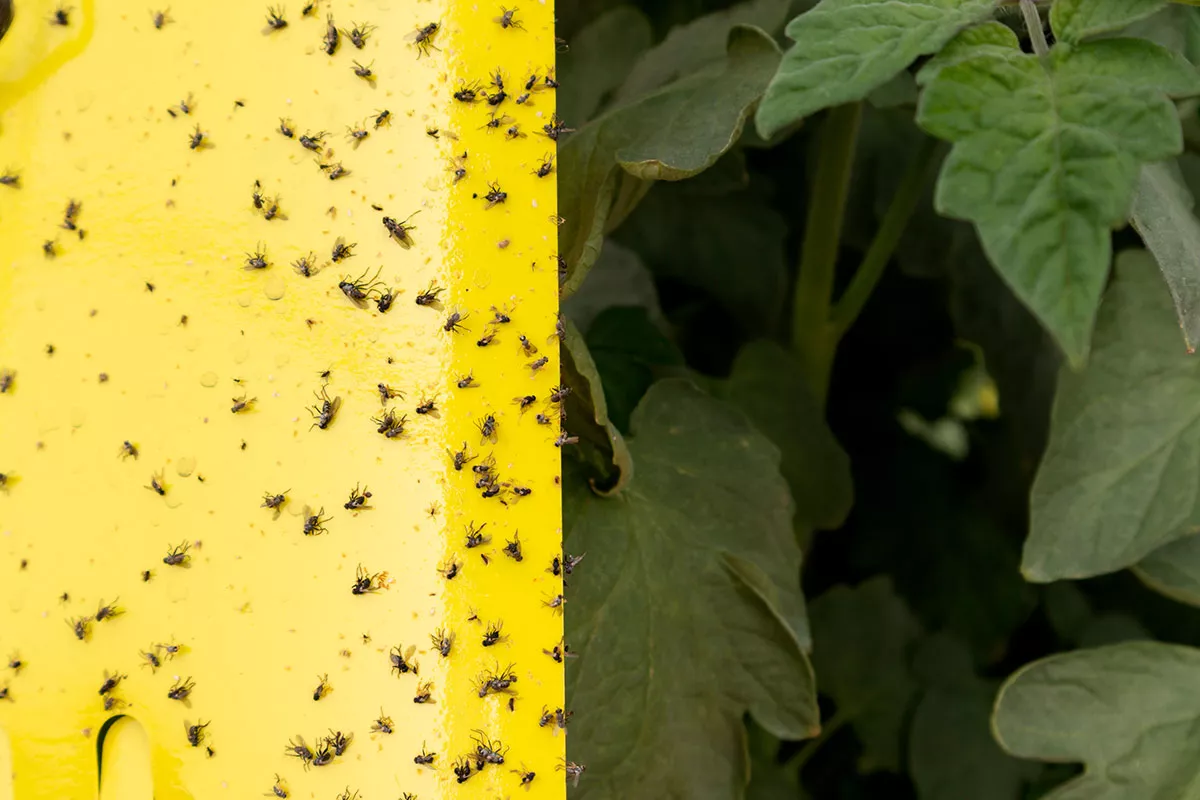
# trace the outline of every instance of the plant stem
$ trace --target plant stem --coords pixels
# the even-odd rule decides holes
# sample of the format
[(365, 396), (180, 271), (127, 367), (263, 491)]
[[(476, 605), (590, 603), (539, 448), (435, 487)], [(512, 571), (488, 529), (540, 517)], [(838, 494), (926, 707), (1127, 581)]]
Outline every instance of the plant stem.
[(793, 302), (792, 344), (815, 394), (824, 405), (836, 341), (830, 321), (830, 311), (837, 258), (861, 114), (861, 104), (854, 103), (832, 108), (823, 123), (819, 135), (817, 169), (810, 197), (800, 264)]
[(923, 141), (916, 157), (912, 160), (895, 193), (870, 246), (848, 287), (839, 299), (832, 314), (832, 325), (837, 340), (844, 336), (861, 312), (894, 253), (923, 193), (930, 169), (935, 162), (939, 147), (937, 140), (927, 136)]
[(1020, 7), (1031, 42), (1034, 53), (1039, 57), (1044, 56), (1048, 53), (1049, 49), (1044, 33), (1040, 14), (1033, 0), (1021, 0)]

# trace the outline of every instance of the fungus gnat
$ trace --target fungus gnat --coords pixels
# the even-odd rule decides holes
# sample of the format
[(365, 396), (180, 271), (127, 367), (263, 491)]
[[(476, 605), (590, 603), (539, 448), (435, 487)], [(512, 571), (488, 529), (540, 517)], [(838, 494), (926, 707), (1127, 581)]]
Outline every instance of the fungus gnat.
[(85, 617), (71, 618), (66, 621), (76, 638), (81, 641), (86, 641), (90, 635), (92, 622), (91, 617), (83, 616)]
[(556, 770), (564, 771), (566, 778), (572, 780), (572, 787), (577, 787), (580, 778), (586, 769), (585, 765), (579, 764), (569, 761), (565, 761), (556, 767)]
[(501, 7), (501, 15), (494, 18), (494, 21), (499, 24), (502, 29), (506, 29), (510, 28), (517, 29), (523, 29), (523, 24), (513, 18), (518, 10), (516, 7), (509, 9)]
[(379, 294), (376, 300), (376, 305), (379, 313), (387, 313), (393, 305), (396, 296), (391, 288), (385, 288), (383, 292)]
[(343, 277), (338, 286), (345, 296), (357, 305), (363, 307), (370, 293), (380, 284), (378, 277), (381, 267), (369, 279), (367, 275), (369, 270), (361, 274), (358, 278), (352, 279), (348, 276)]
[(316, 133), (306, 133), (299, 137), (300, 144), (305, 148), (311, 151), (318, 152), (322, 147), (324, 138), (328, 135), (326, 131), (320, 131)]
[(557, 142), (561, 135), (565, 133), (573, 132), (574, 129), (566, 127), (565, 123), (555, 115), (552, 115), (551, 121), (543, 126), (543, 133), (550, 139)]
[(506, 115), (499, 115), (498, 117), (494, 111), (490, 117), (489, 121), (482, 126), (481, 129), (487, 129), (489, 132), (498, 129), (502, 126), (507, 124), (513, 121), (513, 119)]
[(240, 398), (232, 398), (233, 404), (231, 408), (232, 413), (240, 413), (250, 409), (256, 401), (256, 398), (248, 398), (243, 394)]
[(490, 537), (484, 534), (483, 531), (487, 523), (484, 523), (476, 527), (472, 521), (465, 526), (465, 546), (470, 549), (480, 546), (490, 541)]
[(180, 545), (170, 548), (167, 555), (162, 559), (163, 563), (169, 566), (187, 566), (190, 561), (190, 543), (184, 541)]
[(291, 121), (285, 118), (280, 118), (279, 132), (287, 138), (291, 139), (295, 137), (295, 133)]
[(423, 744), (421, 753), (414, 757), (413, 762), (418, 765), (432, 765), (436, 757), (436, 753), (431, 753), (426, 750), (424, 744)]
[(398, 676), (409, 672), (418, 673), (417, 665), (411, 659), (416, 650), (415, 644), (405, 649), (400, 646), (395, 646), (390, 649), (389, 654), (389, 659), (391, 666), (391, 670), (395, 671)]
[(482, 641), (482, 646), (486, 647), (490, 647), (507, 638), (502, 632), (503, 625), (502, 621), (495, 621), (487, 625)]
[(514, 539), (508, 540), (504, 549), (505, 554), (517, 562), (523, 561), (523, 556), (521, 544), (519, 537), (519, 532), (514, 532)]
[(381, 399), (381, 403), (385, 405), (390, 400), (395, 398), (404, 399), (404, 394), (398, 390), (391, 387), (387, 384), (381, 382), (376, 386)]
[(152, 23), (156, 30), (162, 30), (165, 25), (172, 21), (169, 15), (169, 9), (152, 12)]
[(477, 98), (480, 88), (478, 81), (468, 84), (460, 79), (459, 88), (453, 93), (453, 97), (456, 101), (464, 103), (473, 103)]
[(0, 185), (7, 186), (16, 189), (20, 188), (20, 175), (11, 169), (9, 169), (0, 174)]
[(431, 282), (429, 286), (414, 298), (416, 305), (423, 306), (434, 306), (438, 301), (438, 297), (444, 289)]
[(260, 242), (253, 253), (246, 253), (246, 259), (244, 263), (244, 269), (251, 270), (259, 270), (266, 269), (269, 265), (266, 252), (262, 243)]
[(363, 65), (357, 61), (352, 61), (352, 67), (355, 75), (365, 80), (372, 81), (374, 78), (374, 74), (371, 68), (373, 62), (369, 65)]
[(297, 736), (289, 741), (285, 751), (285, 755), (296, 757), (300, 759), (306, 768), (313, 761), (314, 753), (301, 736)]
[(334, 22), (332, 15), (327, 16), (327, 25), (325, 34), (323, 38), (323, 48), (327, 55), (332, 56), (336, 53), (340, 42), (340, 38), (339, 31)]
[(546, 366), (549, 362), (549, 357), (544, 356), (531, 362), (527, 365), (533, 373), (536, 373)]
[(460, 757), (455, 760), (453, 767), (453, 772), (456, 777), (456, 781), (460, 784), (464, 783), (473, 775), (472, 770), (471, 763), (466, 757)]
[(319, 268), (316, 263), (316, 258), (315, 253), (310, 252), (309, 254), (298, 259), (292, 263), (293, 270), (298, 274), (304, 277), (312, 277), (319, 272)]
[(193, 726), (185, 721), (184, 725), (186, 733), (187, 740), (192, 747), (199, 747), (205, 737), (205, 729), (212, 723), (199, 722)]
[(193, 150), (198, 150), (205, 146), (207, 142), (207, 137), (197, 124), (189, 139), (189, 147)]
[(168, 699), (183, 701), (187, 701), (196, 684), (189, 677), (184, 679), (177, 679), (173, 686), (168, 690), (167, 695)]
[(344, 504), (344, 508), (348, 510), (361, 510), (371, 508), (367, 505), (367, 501), (372, 497), (372, 493), (364, 486), (361, 490), (357, 484), (351, 492), (348, 501)]
[(497, 434), (498, 422), (493, 414), (488, 414), (475, 423), (481, 434), (481, 443), (485, 441), (489, 441), (494, 444), (497, 442)]
[(377, 424), (377, 432), (386, 438), (391, 439), (398, 438), (404, 433), (407, 416), (402, 414), (398, 417), (393, 409), (389, 409), (379, 417), (375, 418), (371, 418), (371, 422)]
[(394, 725), (391, 718), (383, 714), (381, 708), (381, 714), (372, 724), (370, 730), (375, 733), (390, 734), (394, 733)]
[(327, 164), (318, 164), (319, 168), (324, 172), (330, 181), (335, 181), (351, 173), (339, 161)]
[(495, 330), (489, 330), (489, 332), (485, 334), (476, 342), (477, 346), (481, 348), (489, 346), (495, 338), (496, 334)]
[(537, 177), (542, 178), (550, 174), (554, 171), (554, 155), (550, 154), (547, 154), (534, 172)]
[(276, 772), (275, 777), (275, 781), (271, 788), (271, 792), (275, 797), (285, 799), (289, 797), (289, 792), (282, 778)]
[(404, 38), (408, 41), (415, 45), (418, 51), (418, 59), (423, 55), (429, 55), (431, 50), (439, 50), (433, 42), (434, 37), (440, 28), (439, 22), (432, 22), (422, 27), (418, 27)]
[(99, 690), (98, 694), (102, 696), (110, 693), (115, 690), (119, 683), (127, 676), (119, 673), (115, 673), (111, 675), (105, 670), (106, 678)]
[(458, 333), (468, 329), (460, 323), (470, 315), (455, 309), (448, 316), (443, 325), (443, 330), (447, 332)]
[(432, 682), (426, 681), (418, 684), (416, 692), (412, 701), (417, 704), (423, 704), (431, 702), (431, 698), (433, 686)]
[(379, 111), (374, 121), (374, 127), (377, 129), (385, 125), (390, 124), (391, 118), (391, 112), (385, 109), (380, 111)]
[(371, 134), (365, 127), (351, 127), (347, 126), (347, 137), (351, 140), (354, 148), (357, 148), (361, 142), (367, 138)]
[(440, 573), (444, 579), (451, 580), (456, 577), (460, 569), (460, 564), (452, 559), (441, 564), (438, 569), (439, 575)]
[(331, 687), (328, 681), (328, 676), (327, 674), (319, 676), (319, 683), (313, 691), (312, 696), (313, 701), (319, 701), (331, 692)]
[(387, 230), (392, 238), (403, 246), (408, 247), (412, 246), (412, 239), (409, 235), (410, 231), (415, 230), (415, 225), (410, 224), (409, 222), (415, 214), (420, 212), (418, 210), (402, 221), (398, 221), (392, 217), (386, 216), (382, 218), (382, 223)]
[(416, 413), (420, 415), (428, 415), (432, 414), (436, 416), (435, 412), (436, 410), (435, 400), (423, 399), (421, 403), (415, 409)]
[(53, 12), (49, 22), (53, 25), (65, 27), (70, 24), (69, 14), (73, 9), (73, 7), (59, 4)]
[(340, 757), (345, 753), (353, 739), (353, 734), (348, 735), (344, 734), (340, 731), (331, 731), (330, 735), (325, 737), (324, 742), (333, 752), (335, 756)]
[(476, 383), (472, 372), (458, 378), (456, 384), (457, 388), (462, 389), (477, 387), (479, 383)]
[(353, 250), (357, 245), (354, 243), (346, 244), (344, 237), (338, 237), (332, 249), (331, 257), (333, 262), (337, 263), (353, 256)]
[(375, 26), (367, 24), (362, 24), (354, 23), (354, 26), (349, 30), (344, 29), (341, 31), (352, 43), (356, 48), (361, 50), (365, 47), (366, 41), (371, 32), (375, 30)]
[(310, 507), (305, 506), (304, 511), (303, 535), (308, 536), (314, 536), (328, 533), (325, 524), (330, 518), (325, 516), (323, 507), (314, 513)]
[(102, 600), (94, 618), (95, 622), (101, 622), (112, 619), (124, 613), (122, 609), (117, 604), (116, 600), (107, 604)]
[(502, 191), (500, 185), (496, 182), (489, 182), (488, 186), (489, 191), (484, 197), (488, 204), (486, 207), (490, 209), (496, 205), (505, 202), (508, 196), (507, 192)]
[(286, 28), (288, 24), (285, 18), (285, 13), (282, 6), (268, 7), (267, 20), (267, 27), (263, 33), (269, 33)]
[(134, 444), (125, 439), (118, 453), (119, 457), (123, 459), (132, 456), (136, 460), (139, 454), (138, 448)]
[(153, 474), (149, 485), (144, 487), (153, 491), (160, 496), (165, 496), (166, 492), (166, 486), (163, 482), (161, 472)]

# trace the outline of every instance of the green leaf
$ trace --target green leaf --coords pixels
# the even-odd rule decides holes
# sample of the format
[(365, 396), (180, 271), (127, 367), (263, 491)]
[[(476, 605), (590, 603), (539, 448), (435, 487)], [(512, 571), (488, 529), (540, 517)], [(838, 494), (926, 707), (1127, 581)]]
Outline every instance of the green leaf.
[(919, 624), (893, 590), (889, 579), (878, 576), (856, 587), (836, 586), (815, 600), (810, 606), (810, 619), (816, 647), (812, 656), (822, 694), (830, 695), (837, 705), (837, 717), (853, 726), (864, 746), (859, 768), (864, 772), (874, 769), (898, 770), (901, 758), (901, 732), (904, 727), (907, 709), (917, 687), (909, 671), (910, 649), (921, 632)]
[(558, 80), (572, 90), (556, 96), (557, 112), (560, 117), (577, 125), (583, 124), (594, 114), (621, 84), (640, 56), (650, 48), (652, 35), (649, 21), (640, 11), (630, 6), (619, 6), (596, 18), (573, 39), (570, 50), (558, 56)]
[(745, 121), (778, 63), (779, 52), (774, 42), (759, 29), (735, 27), (729, 37), (726, 58), (626, 105), (611, 110), (573, 133), (559, 148), (559, 213), (567, 220), (560, 229), (560, 250), (569, 265), (563, 295), (575, 292), (596, 258), (605, 232), (616, 226), (635, 207), (653, 180), (680, 180), (696, 174), (710, 166), (737, 141)]
[(1148, 586), (1180, 602), (1200, 607), (1200, 536), (1194, 533), (1155, 550), (1138, 564), (1134, 571)]
[(721, 397), (744, 412), (761, 432), (781, 450), (781, 471), (788, 482), (797, 505), (798, 522), (808, 527), (832, 529), (842, 525), (853, 503), (853, 487), (849, 459), (826, 423), (824, 416), (794, 357), (778, 345), (762, 339), (745, 345), (737, 356), (730, 375), (719, 391)]
[(671, 29), (663, 41), (642, 55), (616, 93), (615, 100), (618, 105), (631, 102), (665, 85), (703, 69), (724, 58), (730, 31), (737, 25), (754, 27), (773, 35), (782, 29), (789, 9), (787, 0), (751, 0), (724, 10), (702, 15), (687, 23)]
[(628, 431), (632, 414), (640, 400), (657, 378), (683, 373), (684, 359), (678, 349), (651, 320), (644, 309), (631, 307), (614, 307), (601, 312), (585, 337), (601, 379), (610, 417), (619, 430)]
[(1179, 171), (1178, 163), (1166, 162), (1142, 167), (1131, 213), (1131, 221), (1147, 247), (1154, 256), (1170, 288), (1186, 346), (1193, 353), (1200, 338), (1200, 223), (1193, 213), (1194, 200)]
[(1040, 772), (1039, 766), (1008, 756), (997, 744), (990, 734), (990, 720), (996, 684), (976, 677), (968, 650), (950, 636), (936, 635), (924, 642), (915, 658), (914, 670), (927, 688), (915, 710), (909, 735), (908, 765), (920, 800), (1012, 800), (1018, 796), (1023, 783)]
[(909, 66), (919, 56), (935, 53), (961, 29), (989, 17), (995, 9), (995, 0), (823, 0), (814, 9), (791, 20), (785, 34), (794, 41), (771, 82), (756, 115), (757, 130), (764, 139), (822, 108), (859, 100)]
[(1097, 323), (1093, 357), (1083, 373), (1062, 370), (1053, 411), (1050, 440), (1032, 491), (1030, 533), (1024, 548), (1022, 570), (1027, 579), (1040, 582), (1097, 575), (1131, 566), (1158, 548), (1192, 533), (1200, 524), (1200, 427), (1200, 361), (1187, 355), (1180, 342), (1170, 296), (1152, 257), (1142, 251), (1120, 253)]
[(1168, 0), (1056, 0), (1051, 10), (1050, 22), (1057, 39), (1075, 44), (1085, 38), (1099, 34), (1114, 31), (1157, 12), (1168, 4)]
[(562, 309), (579, 330), (586, 333), (597, 316), (606, 309), (618, 306), (643, 308), (655, 325), (665, 329), (666, 325), (653, 277), (635, 252), (610, 239), (605, 241), (600, 255), (579, 290), (562, 302)]
[(936, 201), (940, 213), (974, 222), (989, 259), (1057, 340), (1076, 367), (1086, 360), (1091, 330), (1110, 264), (1110, 230), (1125, 222), (1140, 166), (1177, 154), (1182, 148), (1180, 125), (1169, 96), (1200, 92), (1200, 76), (1182, 57), (1141, 39), (1110, 39), (1086, 42), (1076, 47), (1056, 46), (1045, 59), (1021, 52), (1011, 31), (1000, 46), (996, 25), (988, 25), (986, 44), (973, 32), (968, 45), (951, 43), (949, 57), (932, 62), (918, 110), (918, 122), (930, 133), (955, 144), (940, 173)]
[(1011, 676), (998, 693), (992, 725), (999, 744), (1015, 756), (1051, 762), (1083, 762), (1084, 773), (1045, 796), (1045, 800), (1162, 800), (1195, 797), (1200, 784), (1200, 737), (1195, 733), (1200, 725), (1200, 649), (1154, 642), (1132, 642), (1093, 649), (1074, 651), (1037, 661)]
[(684, 381), (672, 379), (653, 385), (633, 416), (630, 449), (637, 469), (626, 489), (608, 500), (591, 494), (579, 481), (565, 480), (565, 544), (568, 552), (592, 554), (572, 577), (567, 637), (579, 655), (568, 663), (567, 700), (582, 715), (571, 731), (571, 759), (588, 764), (589, 772), (575, 794), (578, 798), (679, 797), (737, 797), (744, 790), (749, 773), (743, 714), (748, 710), (767, 731), (780, 738), (796, 739), (814, 735), (819, 730), (814, 678), (803, 648), (809, 637), (799, 585), (800, 553), (791, 532), (792, 502), (778, 468), (778, 452), (743, 416)]
[(673, 278), (708, 292), (752, 334), (768, 335), (776, 329), (787, 297), (788, 271), (785, 261), (785, 242), (789, 229), (783, 217), (771, 206), (768, 188), (761, 179), (739, 191), (713, 194), (706, 190), (707, 173), (691, 181), (656, 185), (614, 238), (637, 251), (656, 276)]
[(1200, 8), (1185, 6), (1173, 3), (1147, 18), (1137, 21), (1121, 31), (1120, 35), (1147, 39), (1180, 54), (1195, 64), (1200, 56)]
[(562, 380), (572, 391), (565, 401), (565, 411), (570, 424), (568, 432), (578, 437), (583, 460), (587, 463), (611, 491), (618, 491), (630, 480), (633, 467), (631, 455), (622, 435), (609, 419), (604, 392), (595, 364), (581, 334), (570, 321), (565, 320), (565, 334), (562, 344)]

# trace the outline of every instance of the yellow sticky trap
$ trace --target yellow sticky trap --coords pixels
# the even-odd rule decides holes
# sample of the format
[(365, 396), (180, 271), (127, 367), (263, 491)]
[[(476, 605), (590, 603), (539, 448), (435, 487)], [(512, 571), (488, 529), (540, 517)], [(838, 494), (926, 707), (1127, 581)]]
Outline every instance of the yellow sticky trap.
[[(273, 23), (266, 7), (227, 0), (177, 0), (159, 10), (84, 1), (76, 9), (25, 0), (0, 48), (0, 201), (0, 656), (0, 797), (187, 797), (445, 798), (564, 797), (565, 736), (553, 714), (563, 706), (559, 406), (551, 397), (558, 375), (554, 146), (553, 13), (549, 3), (510, 10), (472, 4), (328, 2), (282, 7)], [(452, 99), (472, 87), (473, 102)]]

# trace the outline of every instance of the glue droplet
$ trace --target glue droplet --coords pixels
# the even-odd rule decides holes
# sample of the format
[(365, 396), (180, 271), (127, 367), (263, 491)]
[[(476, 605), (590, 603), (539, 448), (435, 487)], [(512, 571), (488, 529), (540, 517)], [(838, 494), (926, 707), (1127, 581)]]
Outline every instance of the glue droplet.
[(278, 276), (272, 276), (266, 283), (263, 290), (266, 297), (271, 300), (280, 300), (284, 296), (286, 285), (284, 279)]
[(212, 388), (216, 386), (219, 379), (216, 373), (211, 371), (203, 374), (200, 379), (201, 385), (207, 388)]

